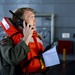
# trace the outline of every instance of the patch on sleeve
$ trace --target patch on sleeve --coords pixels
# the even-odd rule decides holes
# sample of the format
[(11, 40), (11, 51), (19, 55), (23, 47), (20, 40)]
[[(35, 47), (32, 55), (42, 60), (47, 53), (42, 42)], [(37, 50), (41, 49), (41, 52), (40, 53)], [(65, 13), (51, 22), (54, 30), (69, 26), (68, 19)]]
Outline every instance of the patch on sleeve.
[(3, 39), (1, 42), (1, 44), (2, 46), (6, 44), (8, 41), (9, 40)]

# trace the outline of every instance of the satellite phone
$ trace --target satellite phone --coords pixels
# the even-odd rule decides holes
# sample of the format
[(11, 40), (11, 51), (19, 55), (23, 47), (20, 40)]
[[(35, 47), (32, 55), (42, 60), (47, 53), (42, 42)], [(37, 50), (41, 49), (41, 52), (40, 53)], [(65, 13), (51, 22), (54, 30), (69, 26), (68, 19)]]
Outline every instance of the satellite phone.
[[(19, 19), (18, 22), (18, 23), (23, 29), (23, 20), (20, 18), (14, 13), (10, 10), (8, 11), (15, 16), (15, 17)], [(27, 23), (25, 21), (26, 25), (27, 27)]]

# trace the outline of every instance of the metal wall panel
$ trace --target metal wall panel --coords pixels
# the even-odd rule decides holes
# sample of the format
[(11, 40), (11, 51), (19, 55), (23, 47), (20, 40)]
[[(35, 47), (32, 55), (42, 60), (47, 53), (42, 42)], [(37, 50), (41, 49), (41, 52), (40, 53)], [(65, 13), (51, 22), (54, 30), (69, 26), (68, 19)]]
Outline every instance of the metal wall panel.
[(42, 0), (15, 0), (17, 1), (13, 0), (6, 0), (8, 1), (4, 0), (0, 0), (0, 3), (4, 3), (7, 4), (5, 3), (10, 4), (18, 4), (16, 3), (21, 4), (25, 4), (29, 3), (30, 4), (35, 4), (33, 3), (37, 4), (40, 3), (38, 4), (42, 3)]
[(63, 4), (68, 3), (66, 4), (75, 3), (75, 0), (42, 0), (42, 4), (43, 3), (47, 4), (45, 3), (52, 4)]
[[(63, 31), (64, 32), (65, 27), (66, 27), (68, 31), (66, 32), (69, 32), (72, 36), (74, 32), (75, 31), (73, 31), (75, 27), (75, 9), (74, 11), (75, 4), (75, 0), (15, 0), (17, 1), (13, 0), (6, 0), (8, 1), (4, 0), (0, 0), (0, 11), (1, 9), (0, 14), (0, 22), (4, 16), (8, 16), (11, 17), (11, 14), (9, 12), (10, 9), (13, 10), (20, 7), (27, 7), (25, 6), (30, 7), (34, 8), (34, 9), (38, 14), (42, 13), (43, 14), (47, 14), (48, 12), (48, 14), (52, 13), (56, 14), (56, 16), (55, 21), (56, 19), (55, 24), (56, 29), (55, 32), (56, 30), (55, 35), (56, 33), (55, 37), (55, 38), (58, 37), (60, 39), (62, 39), (61, 35)], [(43, 18), (42, 21), (39, 22), (38, 26), (41, 25), (45, 24), (45, 20)], [(74, 40), (75, 42), (75, 39), (72, 37), (69, 38), (70, 40)]]

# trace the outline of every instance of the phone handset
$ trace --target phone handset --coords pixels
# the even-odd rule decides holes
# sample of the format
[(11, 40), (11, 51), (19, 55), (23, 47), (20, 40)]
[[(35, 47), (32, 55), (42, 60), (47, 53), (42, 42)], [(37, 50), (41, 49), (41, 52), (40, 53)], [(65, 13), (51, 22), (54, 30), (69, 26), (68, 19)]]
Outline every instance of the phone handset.
[[(18, 25), (20, 25), (23, 29), (23, 19), (22, 21), (18, 20)], [(27, 25), (27, 23), (25, 22), (26, 27)]]

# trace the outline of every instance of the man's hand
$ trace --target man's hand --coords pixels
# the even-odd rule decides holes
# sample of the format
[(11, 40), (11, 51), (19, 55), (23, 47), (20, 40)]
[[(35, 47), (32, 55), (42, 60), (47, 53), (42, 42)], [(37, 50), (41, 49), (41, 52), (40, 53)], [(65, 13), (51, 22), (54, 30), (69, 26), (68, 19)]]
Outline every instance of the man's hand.
[(28, 46), (29, 41), (33, 34), (34, 29), (35, 31), (35, 26), (30, 25), (32, 26), (30, 26), (28, 23), (26, 27), (25, 22), (26, 21), (23, 21), (23, 25), (24, 29), (23, 27), (23, 32), (24, 38), (23, 36), (23, 40)]

